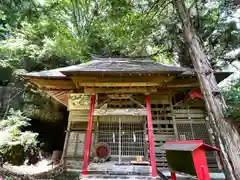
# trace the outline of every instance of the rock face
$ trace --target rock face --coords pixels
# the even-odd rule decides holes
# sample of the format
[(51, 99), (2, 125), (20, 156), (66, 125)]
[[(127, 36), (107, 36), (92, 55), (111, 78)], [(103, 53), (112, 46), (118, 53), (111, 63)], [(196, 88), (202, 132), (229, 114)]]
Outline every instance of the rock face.
[(51, 98), (39, 93), (40, 92), (33, 92), (32, 90), (28, 89), (24, 89), (24, 87), (19, 85), (19, 87), (15, 87), (15, 85), (9, 85), (7, 86), (0, 86), (0, 118), (1, 120), (4, 116), (5, 112), (11, 108), (18, 110), (22, 110), (29, 118), (42, 120), (53, 121), (63, 120), (64, 116), (65, 107)]
[(28, 116), (28, 117), (32, 119), (36, 119), (44, 121), (51, 121), (51, 122), (63, 120), (64, 118), (64, 111), (66, 111), (66, 107), (56, 101), (48, 96), (44, 93), (37, 92), (33, 92), (33, 91), (28, 89), (28, 90), (25, 91), (23, 99), (24, 99), (23, 112), (25, 112)]
[[(0, 118), (2, 118), (3, 117), (5, 113), (8, 108), (9, 107), (13, 107), (15, 109), (21, 109), (22, 107), (22, 95), (21, 88), (15, 88), (7, 86), (0, 86)], [(11, 100), (14, 96), (14, 100), (15, 101)]]

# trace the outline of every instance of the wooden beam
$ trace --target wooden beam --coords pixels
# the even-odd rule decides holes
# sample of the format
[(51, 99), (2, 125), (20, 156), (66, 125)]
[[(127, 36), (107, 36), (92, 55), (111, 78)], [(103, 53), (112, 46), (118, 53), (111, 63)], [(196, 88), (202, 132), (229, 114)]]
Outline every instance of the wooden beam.
[(131, 97), (129, 98), (130, 100), (131, 101), (136, 104), (140, 107), (142, 108), (146, 108), (146, 107), (136, 100)]
[(129, 87), (115, 88), (99, 87), (85, 87), (84, 90), (85, 93), (152, 93), (157, 92), (157, 87)]
[(170, 83), (172, 84), (167, 84), (163, 87), (172, 88), (180, 88), (187, 87), (185, 88), (190, 87), (199, 87), (199, 83), (195, 83), (185, 84), (187, 83), (183, 84), (174, 84)]
[(63, 151), (61, 159), (62, 164), (66, 165), (65, 160), (65, 159), (67, 152), (67, 148), (69, 144), (69, 140), (71, 127), (71, 121), (68, 121), (67, 129), (64, 143)]
[(62, 91), (43, 91), (50, 96), (58, 102), (62, 104), (67, 107), (68, 105), (68, 93), (70, 93), (70, 91), (64, 91), (66, 92)]
[(107, 96), (111, 99), (121, 100), (124, 99), (128, 99), (133, 95), (131, 94), (110, 94)]
[(76, 82), (92, 82), (96, 83), (111, 82), (165, 82), (174, 78), (176, 76), (174, 75), (163, 75), (139, 76), (123, 76), (117, 75), (119, 76), (72, 76), (71, 78)]
[(73, 80), (58, 80), (46, 79), (42, 79), (32, 78), (28, 80), (33, 84), (37, 85), (39, 88), (56, 89), (75, 89), (75, 86), (73, 82), (71, 81)]
[(107, 99), (98, 105), (97, 108), (100, 108), (112, 99), (109, 99), (111, 98)]
[(135, 86), (140, 87), (155, 86), (159, 86), (163, 83), (157, 82), (116, 82), (112, 81), (114, 82), (78, 82), (78, 84), (79, 88), (80, 86), (87, 87), (137, 87)]
[(122, 115), (139, 116), (147, 116), (146, 108), (142, 108), (140, 109), (95, 109), (94, 111), (94, 115), (97, 116), (101, 116), (118, 115)]
[(77, 84), (80, 88), (80, 86), (87, 87), (131, 87), (133, 86), (138, 87), (155, 86), (159, 86), (165, 83), (170, 81), (175, 78), (175, 76), (165, 75), (160, 75), (158, 76), (116, 76), (112, 77), (104, 76), (98, 77), (100, 76), (90, 77), (86, 76), (82, 77), (76, 76), (72, 76), (71, 78), (75, 84)]

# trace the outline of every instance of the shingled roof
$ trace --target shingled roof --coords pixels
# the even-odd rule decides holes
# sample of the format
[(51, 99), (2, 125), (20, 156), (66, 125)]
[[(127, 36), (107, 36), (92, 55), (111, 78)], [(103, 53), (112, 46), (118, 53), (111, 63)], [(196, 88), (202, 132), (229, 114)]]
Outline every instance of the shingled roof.
[(187, 70), (186, 68), (179, 67), (173, 66), (169, 66), (153, 61), (149, 59), (143, 59), (137, 58), (139, 59), (121, 58), (97, 58), (93, 60), (75, 67), (70, 70), (66, 70), (60, 71), (64, 74), (68, 74), (86, 72), (97, 72), (118, 73), (162, 73), (166, 72), (177, 73), (181, 73)]
[[(129, 73), (133, 74), (136, 73), (163, 73), (176, 74), (180, 74), (184, 76), (194, 76), (194, 70), (187, 68), (175, 66), (171, 66), (156, 62), (147, 58), (138, 58), (134, 59), (130, 58), (104, 58), (94, 57), (92, 60), (86, 63), (79, 64), (66, 67), (43, 71), (37, 72), (31, 72), (23, 75), (21, 75), (25, 77), (36, 78), (61, 79), (68, 79), (69, 74), (70, 75), (98, 73), (120, 74)], [(219, 82), (226, 78), (233, 73), (230, 72), (215, 72), (215, 76), (218, 82)]]
[(25, 74), (24, 76), (32, 77), (53, 78), (67, 78), (66, 75), (78, 74), (83, 73), (180, 73), (180, 74), (186, 71), (189, 71), (189, 69), (175, 66), (170, 66), (166, 65), (153, 61), (149, 59), (145, 59), (137, 58), (139, 59), (121, 58), (95, 58), (87, 63), (83, 63), (78, 65), (69, 66), (67, 67), (50, 70), (37, 72), (33, 72)]

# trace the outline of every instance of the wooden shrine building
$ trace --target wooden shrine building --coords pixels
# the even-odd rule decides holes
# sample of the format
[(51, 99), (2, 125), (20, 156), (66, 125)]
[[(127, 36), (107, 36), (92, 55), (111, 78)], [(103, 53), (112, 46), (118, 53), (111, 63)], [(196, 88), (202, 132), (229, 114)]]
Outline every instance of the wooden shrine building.
[[(167, 167), (164, 151), (160, 150), (159, 146), (167, 140), (181, 139), (180, 140), (202, 139), (208, 144), (212, 144), (205, 106), (199, 88), (199, 84), (193, 70), (180, 67), (163, 65), (148, 59), (112, 58), (93, 58), (93, 60), (82, 64), (56, 69), (45, 71), (29, 73), (21, 76), (26, 80), (44, 91), (58, 101), (68, 107), (69, 113), (69, 117), (65, 143), (62, 159), (67, 168), (82, 169), (82, 173), (86, 174), (90, 160), (94, 153), (92, 153), (93, 147), (96, 143), (101, 142), (107, 143), (111, 150), (111, 160), (120, 160), (123, 162), (136, 159), (136, 156), (143, 156), (145, 160), (149, 161), (152, 168), (152, 176), (156, 176), (156, 166), (161, 167)], [(216, 72), (215, 75), (218, 83), (227, 77), (232, 73), (220, 72)], [(210, 168), (214, 168), (217, 164), (213, 154), (208, 154), (208, 160)]]

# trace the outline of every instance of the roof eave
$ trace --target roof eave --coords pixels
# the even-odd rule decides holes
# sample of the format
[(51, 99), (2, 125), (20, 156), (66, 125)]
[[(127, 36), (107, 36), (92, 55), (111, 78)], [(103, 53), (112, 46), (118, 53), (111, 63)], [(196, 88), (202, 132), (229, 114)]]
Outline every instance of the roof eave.
[[(214, 73), (217, 83), (219, 83), (230, 76), (230, 75), (234, 73), (232, 72), (221, 72), (218, 71), (214, 72)], [(182, 76), (188, 77), (189, 76), (196, 76), (196, 72), (192, 71), (187, 71), (183, 73)]]
[(70, 80), (70, 78), (66, 76), (38, 76), (30, 75), (24, 74), (26, 75), (18, 75), (21, 77), (25, 79), (45, 79), (60, 80)]
[(84, 75), (88, 75), (101, 74), (109, 75), (113, 74), (117, 75), (124, 74), (130, 74), (134, 75), (134, 74), (138, 75), (139, 74), (181, 74), (185, 71), (62, 71), (60, 72), (66, 76)]

